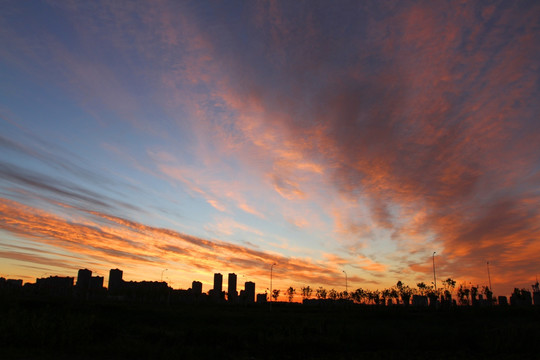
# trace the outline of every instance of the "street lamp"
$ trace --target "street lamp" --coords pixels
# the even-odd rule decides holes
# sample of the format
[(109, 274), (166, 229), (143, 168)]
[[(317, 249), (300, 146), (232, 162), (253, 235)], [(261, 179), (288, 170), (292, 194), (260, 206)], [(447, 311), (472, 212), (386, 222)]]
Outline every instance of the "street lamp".
[(433, 270), (434, 278), (434, 282), (435, 292), (437, 289), (436, 280), (435, 263), (434, 259), (436, 252), (433, 252)]
[(273, 268), (276, 264), (277, 263), (273, 263), (271, 266), (271, 270), (270, 287), (270, 301), (272, 301), (272, 284), (273, 272)]
[(169, 269), (164, 269), (161, 273), (161, 283), (163, 280), (163, 276), (164, 272), (168, 270)]
[(493, 292), (492, 286), (491, 283), (490, 272), (489, 265), (489, 261), (487, 261), (487, 270), (488, 274), (489, 286), (491, 292)]
[(346, 284), (346, 292), (348, 295), (348, 285), (347, 272), (346, 274), (345, 270), (343, 270), (341, 271), (345, 274)]

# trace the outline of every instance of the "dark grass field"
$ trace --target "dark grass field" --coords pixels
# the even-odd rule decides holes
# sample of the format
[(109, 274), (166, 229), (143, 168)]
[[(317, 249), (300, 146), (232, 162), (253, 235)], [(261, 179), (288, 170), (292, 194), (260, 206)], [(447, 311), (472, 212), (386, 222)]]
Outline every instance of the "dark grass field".
[(195, 305), (147, 305), (108, 303), (84, 303), (69, 301), (3, 299), (0, 314), (0, 359), (56, 359), (60, 358), (89, 359), (215, 359), (416, 359), (538, 359), (540, 338), (540, 308), (461, 308), (435, 311), (430, 309), (364, 306), (318, 308), (293, 304), (276, 304), (270, 309), (269, 305), (237, 306), (203, 304)]

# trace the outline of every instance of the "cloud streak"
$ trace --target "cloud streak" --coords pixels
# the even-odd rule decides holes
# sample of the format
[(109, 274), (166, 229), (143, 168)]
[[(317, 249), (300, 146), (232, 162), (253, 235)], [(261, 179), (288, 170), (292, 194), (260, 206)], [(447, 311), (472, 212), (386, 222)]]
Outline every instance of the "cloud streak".
[[(208, 38), (213, 39), (214, 51), (224, 56), (233, 72), (223, 96), (236, 111), (246, 114), (256, 110), (264, 119), (262, 125), (238, 127), (256, 148), (263, 145), (276, 154), (285, 146), (309, 161), (323, 165), (327, 178), (340, 193), (369, 205), (369, 221), (339, 226), (355, 232), (365, 226), (388, 230), (396, 240), (407, 244), (409, 235), (420, 236), (434, 248), (443, 250), (447, 261), (444, 270), (462, 278), (484, 265), (486, 260), (496, 259), (507, 274), (504, 284), (520, 283), (527, 272), (535, 274), (538, 248), (534, 239), (538, 237), (538, 191), (533, 179), (537, 179), (540, 160), (536, 148), (540, 134), (537, 120), (539, 87), (537, 47), (532, 45), (540, 41), (535, 16), (540, 14), (538, 4), (453, 5), (404, 3), (393, 5), (360, 5), (347, 16), (359, 16), (362, 20), (347, 28), (341, 27), (326, 35), (316, 33), (327, 27), (313, 28), (312, 22), (324, 23), (339, 15), (339, 10), (328, 11), (316, 6), (285, 6), (277, 2), (254, 9), (258, 40), (265, 44), (244, 57), (238, 42), (228, 51), (219, 44), (220, 35), (209, 31)], [(298, 183), (280, 169), (293, 168), (291, 163), (281, 168), (278, 154), (271, 177), (277, 193), (290, 200), (310, 197), (304, 190), (309, 180)], [(267, 142), (273, 129), (279, 129), (281, 142)], [(253, 56), (263, 60), (265, 54), (273, 54), (254, 67)], [(419, 245), (414, 244), (401, 250), (414, 253)], [(222, 24), (235, 35), (236, 27)]]
[[(282, 278), (297, 281), (317, 281), (323, 283), (332, 283), (339, 275), (339, 271), (327, 264), (310, 262), (306, 260), (290, 258), (218, 240), (208, 240), (168, 229), (153, 227), (96, 211), (84, 211), (94, 216), (94, 222), (88, 219), (77, 221), (68, 221), (58, 216), (5, 199), (0, 200), (1, 229), (34, 241), (46, 243), (79, 255), (96, 259), (102, 267), (113, 267), (119, 265), (134, 267), (146, 265), (157, 268), (165, 266), (178, 270), (183, 269), (185, 275), (190, 276), (189, 269), (203, 269), (210, 272), (222, 269), (237, 269), (257, 279), (266, 279), (267, 269), (274, 262), (278, 262)], [(43, 259), (30, 251), (24, 253), (11, 251), (3, 253), (3, 257), (32, 262), (59, 267), (60, 261)], [(75, 261), (71, 261), (70, 271), (76, 266)]]

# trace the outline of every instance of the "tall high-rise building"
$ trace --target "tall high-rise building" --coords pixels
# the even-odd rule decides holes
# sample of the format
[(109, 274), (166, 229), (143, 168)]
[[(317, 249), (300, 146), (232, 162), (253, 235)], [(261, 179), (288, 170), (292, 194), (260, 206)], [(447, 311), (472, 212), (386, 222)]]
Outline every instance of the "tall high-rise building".
[(119, 269), (111, 269), (109, 273), (109, 280), (108, 289), (110, 294), (114, 294), (120, 292), (122, 288), (123, 284), (123, 271)]
[(194, 295), (198, 295), (197, 296), (202, 294), (202, 283), (198, 281), (193, 281), (192, 284), (192, 291)]
[(92, 275), (92, 271), (87, 269), (80, 269), (78, 272), (77, 282), (76, 283), (76, 287), (81, 291), (87, 291), (89, 288)]
[(255, 300), (255, 283), (253, 282), (246, 282), (245, 285), (245, 292), (244, 290), (245, 301), (249, 303), (253, 303)]
[(222, 292), (222, 285), (223, 277), (221, 273), (215, 273), (214, 276), (214, 288), (213, 286), (214, 294), (219, 297)]
[(238, 295), (237, 290), (237, 275), (234, 273), (229, 273), (228, 276), (228, 301), (232, 301), (236, 300)]

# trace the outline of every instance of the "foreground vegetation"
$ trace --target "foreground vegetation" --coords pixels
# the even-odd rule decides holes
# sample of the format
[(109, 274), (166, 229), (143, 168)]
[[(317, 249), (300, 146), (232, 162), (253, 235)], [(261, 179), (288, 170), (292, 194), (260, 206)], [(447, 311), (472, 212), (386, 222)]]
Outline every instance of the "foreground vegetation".
[[(486, 302), (490, 304), (497, 304), (499, 298), (495, 297), (489, 286), (467, 285), (466, 283), (459, 285), (456, 290), (456, 281), (448, 277), (447, 279), (441, 282), (442, 287), (435, 288), (433, 285), (428, 285), (423, 282), (418, 283), (415, 287), (411, 287), (399, 281), (392, 287), (380, 290), (372, 290), (359, 288), (350, 292), (346, 291), (337, 291), (333, 289), (328, 290), (322, 287), (317, 288), (315, 291), (309, 286), (301, 287), (299, 291), (291, 286), (285, 290), (275, 289), (272, 290), (271, 298), (276, 302), (282, 294), (291, 302), (300, 295), (303, 300), (314, 298), (321, 300), (327, 299), (334, 300), (350, 300), (357, 304), (369, 304), (373, 305), (398, 304), (409, 305), (413, 296), (424, 296), (429, 298), (430, 302), (446, 302), (450, 303), (454, 300), (458, 305), (474, 305), (480, 302)], [(532, 303), (532, 299), (531, 292), (526, 289), (515, 288), (510, 298), (517, 302)], [(538, 281), (532, 285), (533, 293), (540, 294), (540, 285)]]
[(287, 359), (426, 358), (432, 359), (517, 358), (532, 358), (537, 355), (535, 348), (540, 335), (540, 312), (538, 307), (517, 308), (509, 307), (458, 307), (445, 310), (399, 306), (384, 307), (344, 304), (324, 307), (302, 305), (294, 303), (254, 304), (250, 306), (201, 304), (163, 306), (106, 302), (83, 302), (59, 300), (3, 298), (0, 304), (0, 359), (32, 358), (47, 359), (70, 358), (89, 359), (93, 358), (178, 359), (222, 358), (229, 359)]

